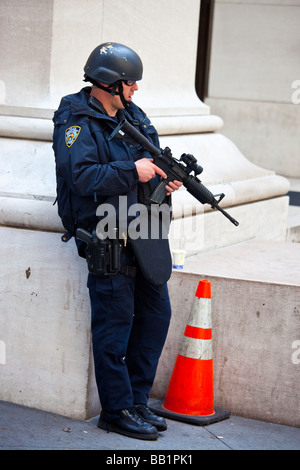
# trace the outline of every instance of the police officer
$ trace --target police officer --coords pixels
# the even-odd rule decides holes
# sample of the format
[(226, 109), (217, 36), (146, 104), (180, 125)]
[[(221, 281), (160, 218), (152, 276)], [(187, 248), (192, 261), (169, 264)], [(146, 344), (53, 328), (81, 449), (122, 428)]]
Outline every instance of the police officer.
[[(153, 163), (153, 158), (139, 146), (128, 142), (110, 138), (111, 134), (125, 114), (127, 119), (141, 131), (159, 149), (158, 135), (145, 113), (133, 103), (133, 95), (138, 89), (137, 81), (142, 79), (143, 67), (140, 57), (131, 49), (121, 44), (109, 42), (97, 46), (89, 57), (84, 69), (86, 81), (92, 83), (77, 93), (62, 98), (60, 105), (54, 116), (53, 148), (55, 153), (59, 215), (72, 236), (78, 226), (92, 234), (100, 219), (96, 216), (97, 208), (109, 203), (115, 209), (117, 221), (119, 215), (119, 195), (126, 196), (127, 208), (142, 200), (158, 178), (165, 178), (166, 174)], [(158, 362), (167, 334), (171, 313), (167, 284), (159, 286), (149, 281), (140, 271), (130, 241), (121, 238), (121, 268), (119, 272), (96, 275), (91, 269), (88, 275), (88, 284), (91, 306), (93, 349), (96, 381), (102, 408), (98, 424), (99, 428), (136, 438), (152, 440), (157, 438), (158, 432), (168, 429), (165, 420), (151, 412), (147, 405), (149, 395), (155, 376)], [(170, 202), (170, 194), (182, 184), (174, 180), (166, 186), (166, 201)], [(78, 254), (85, 257), (87, 252), (85, 243), (77, 239)], [(150, 245), (145, 256), (150, 258), (154, 246)]]

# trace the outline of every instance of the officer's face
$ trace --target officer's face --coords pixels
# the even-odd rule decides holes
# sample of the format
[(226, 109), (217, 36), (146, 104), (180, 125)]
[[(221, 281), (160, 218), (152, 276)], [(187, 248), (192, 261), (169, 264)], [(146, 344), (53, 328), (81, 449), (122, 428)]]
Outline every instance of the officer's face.
[[(138, 86), (136, 82), (132, 85), (130, 86), (125, 84), (127, 83), (123, 82), (122, 81), (123, 87), (123, 95), (126, 101), (129, 103), (131, 102), (133, 98), (134, 92), (138, 90)], [(115, 112), (115, 113), (119, 110), (124, 109), (124, 106), (119, 95), (114, 95), (116, 96), (111, 96), (111, 106)]]
[[(138, 86), (136, 82), (132, 85), (130, 86), (125, 83), (125, 82), (121, 82), (123, 83), (123, 93), (124, 97), (127, 102), (131, 102), (134, 94), (134, 92), (138, 90)], [(122, 106), (123, 108), (123, 105)]]
[[(93, 86), (92, 92), (93, 96), (99, 99), (109, 115), (114, 117), (119, 110), (124, 109), (124, 106), (119, 95), (112, 95), (109, 93), (103, 92), (99, 89)], [(136, 82), (132, 85), (128, 85), (123, 81), (123, 95), (126, 101), (129, 103), (131, 102), (133, 98), (134, 92), (138, 90), (138, 86)], [(104, 84), (101, 85), (105, 86)]]

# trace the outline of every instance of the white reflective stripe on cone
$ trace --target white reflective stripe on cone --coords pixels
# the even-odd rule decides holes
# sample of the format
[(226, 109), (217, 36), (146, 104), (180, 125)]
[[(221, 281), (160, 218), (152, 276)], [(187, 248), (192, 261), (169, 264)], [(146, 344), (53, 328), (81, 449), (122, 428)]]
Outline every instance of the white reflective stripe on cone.
[(187, 324), (191, 326), (207, 329), (212, 328), (211, 313), (211, 299), (207, 298), (195, 298), (189, 320)]
[(194, 359), (209, 360), (213, 358), (212, 351), (212, 340), (197, 339), (185, 336), (179, 354), (185, 357)]

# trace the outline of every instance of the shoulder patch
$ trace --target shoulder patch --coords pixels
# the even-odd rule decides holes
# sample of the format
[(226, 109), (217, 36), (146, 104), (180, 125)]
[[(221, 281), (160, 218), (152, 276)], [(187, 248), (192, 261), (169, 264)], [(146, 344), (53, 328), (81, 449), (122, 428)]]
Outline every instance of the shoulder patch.
[(76, 140), (80, 132), (81, 128), (82, 127), (76, 126), (71, 126), (73, 127), (69, 127), (65, 132), (65, 142), (67, 146), (67, 147), (71, 147)]

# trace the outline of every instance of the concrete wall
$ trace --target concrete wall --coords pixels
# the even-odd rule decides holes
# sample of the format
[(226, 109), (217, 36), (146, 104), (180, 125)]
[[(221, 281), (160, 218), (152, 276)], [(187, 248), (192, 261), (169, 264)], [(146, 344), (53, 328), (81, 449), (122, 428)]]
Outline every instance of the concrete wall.
[(0, 299), (1, 303), (0, 330), (1, 339), (5, 344), (5, 364), (0, 365), (0, 399), (81, 419), (96, 415), (99, 411), (99, 401), (95, 387), (91, 349), (90, 316), (89, 299), (86, 284), (87, 270), (85, 261), (77, 256), (75, 245), (62, 243), (57, 233), (45, 232), (5, 227), (0, 227), (2, 265), (0, 275), (1, 290)]
[(216, 0), (214, 17), (208, 99), (204, 101), (210, 105), (212, 112), (222, 117), (225, 123), (223, 133), (235, 142), (245, 156), (251, 161), (265, 168), (273, 169), (281, 175), (300, 178), (299, 152), (300, 144), (299, 128), (300, 124), (300, 66), (299, 57), (300, 35), (299, 31), (300, 13), (300, 0), (283, 1), (285, 0), (239, 1)]

